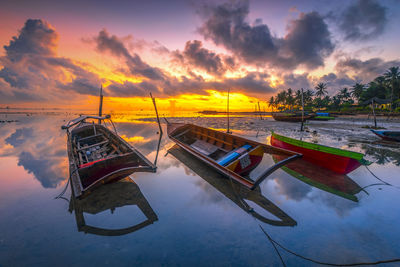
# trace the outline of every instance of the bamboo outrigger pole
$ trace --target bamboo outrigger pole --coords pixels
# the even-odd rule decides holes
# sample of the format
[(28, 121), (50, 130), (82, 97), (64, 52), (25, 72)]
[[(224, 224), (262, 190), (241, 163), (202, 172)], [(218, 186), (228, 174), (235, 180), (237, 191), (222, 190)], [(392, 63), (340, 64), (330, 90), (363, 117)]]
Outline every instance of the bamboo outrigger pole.
[[(103, 116), (102, 115), (102, 111), (103, 99), (102, 86), (101, 84), (100, 92), (100, 96), (99, 111), (99, 117)], [(99, 119), (98, 122), (98, 124), (101, 124), (101, 119)]]
[[(154, 162), (155, 167), (157, 164), (157, 162), (160, 146), (163, 134), (162, 128), (161, 125), (159, 118), (158, 111), (156, 105), (155, 98), (153, 97), (151, 92), (150, 91), (150, 95), (155, 109), (157, 121), (159, 127), (160, 135), (157, 147), (157, 150)], [(167, 122), (167, 123), (169, 122), (165, 119)]]

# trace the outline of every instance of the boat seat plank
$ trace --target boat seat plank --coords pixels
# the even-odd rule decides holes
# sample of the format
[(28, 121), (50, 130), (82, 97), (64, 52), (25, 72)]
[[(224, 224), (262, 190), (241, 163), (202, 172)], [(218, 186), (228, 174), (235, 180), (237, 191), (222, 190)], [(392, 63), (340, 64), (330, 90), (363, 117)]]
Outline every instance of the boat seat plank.
[(109, 142), (109, 140), (105, 140), (103, 141), (102, 141), (98, 143), (93, 144), (88, 146), (80, 147), (82, 148), (78, 149), (78, 151), (85, 150), (92, 147), (99, 146), (100, 146)]
[(194, 131), (194, 134), (196, 134), (196, 136), (205, 136), (206, 138), (208, 137), (209, 139), (217, 141), (219, 143), (220, 143), (230, 146), (237, 147), (237, 145), (233, 145), (233, 144), (226, 141), (222, 140), (219, 138), (209, 135), (202, 133), (203, 132)]
[(207, 156), (208, 156), (213, 153), (217, 151), (219, 148), (216, 146), (202, 140), (197, 140), (192, 144), (190, 146), (198, 151), (203, 154)]
[(183, 135), (187, 134), (190, 130), (191, 129), (188, 129), (184, 131), (183, 132), (178, 134), (173, 137), (178, 138)]
[(99, 137), (104, 135), (100, 133), (100, 134), (91, 135), (86, 137), (82, 138), (79, 139), (79, 142), (89, 139)]

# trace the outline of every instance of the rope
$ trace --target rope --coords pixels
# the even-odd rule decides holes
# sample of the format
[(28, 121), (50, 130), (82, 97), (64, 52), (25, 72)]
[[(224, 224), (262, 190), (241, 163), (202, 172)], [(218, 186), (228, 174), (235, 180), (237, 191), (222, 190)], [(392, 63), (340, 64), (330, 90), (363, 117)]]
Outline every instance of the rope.
[(393, 185), (384, 181), (377, 176), (369, 169), (367, 165), (364, 165), (369, 172), (377, 179), (383, 183), (390, 186), (394, 186)]
[(55, 199), (63, 198), (63, 196), (65, 193), (67, 189), (71, 179), (73, 173), (77, 171), (79, 169), (77, 168), (78, 169), (73, 170), (70, 174), (66, 185), (63, 190), (59, 195), (54, 198)]
[(342, 264), (328, 263), (319, 261), (309, 258), (305, 257), (294, 252), (284, 247), (280, 244), (272, 239), (260, 224), (259, 223), (260, 228), (270, 241), (270, 242), (274, 243), (281, 248), (287, 252), (293, 255), (303, 259), (317, 264), (331, 266), (351, 266), (370, 265), (375, 265), (387, 263), (400, 262), (399, 258), (387, 260), (372, 262), (364, 262), (356, 263)]

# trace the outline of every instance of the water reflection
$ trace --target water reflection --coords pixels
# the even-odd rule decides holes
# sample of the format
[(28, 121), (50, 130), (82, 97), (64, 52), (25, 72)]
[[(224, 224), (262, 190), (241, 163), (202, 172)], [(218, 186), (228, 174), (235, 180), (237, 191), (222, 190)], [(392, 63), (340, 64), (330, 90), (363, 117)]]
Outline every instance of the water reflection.
[[(158, 220), (157, 216), (137, 185), (134, 181), (128, 177), (117, 182), (104, 185), (94, 191), (84, 199), (77, 199), (71, 195), (69, 210), (72, 214), (74, 210), (78, 231), (97, 235), (108, 236), (116, 236), (125, 235), (139, 230), (149, 225)], [(87, 225), (85, 220), (84, 213), (92, 214), (94, 215), (102, 212), (108, 210), (113, 214), (116, 208), (119, 208), (131, 205), (135, 205), (140, 209), (147, 219), (144, 221), (129, 227), (118, 229), (107, 229), (99, 227)]]
[[(293, 177), (302, 181), (312, 186), (344, 198), (357, 202), (359, 200), (355, 195), (363, 189), (349, 177), (345, 175), (338, 174), (324, 168), (319, 167), (304, 160), (300, 159), (300, 160), (286, 164), (282, 169)], [(277, 162), (283, 159), (278, 155), (273, 155), (274, 161)]]
[(34, 118), (30, 119), (22, 118), (20, 123), (5, 126), (0, 129), (0, 156), (14, 156), (18, 158), (18, 165), (23, 167), (29, 173), (33, 173), (35, 177), (41, 184), (45, 188), (56, 188), (67, 176), (67, 171), (65, 167), (67, 163), (64, 138), (60, 130), (53, 127), (49, 127), (49, 125), (56, 125), (55, 122), (61, 119), (54, 117), (42, 117), (40, 121)]
[(374, 161), (376, 163), (380, 165), (383, 165), (391, 162), (397, 166), (400, 166), (400, 151), (398, 151), (399, 146), (395, 146), (394, 144), (387, 143), (387, 142), (382, 145), (382, 142), (379, 142), (379, 144), (362, 144), (361, 146), (363, 150), (364, 150), (366, 155), (370, 156)]
[[(209, 167), (199, 160), (187, 152), (181, 149), (176, 145), (175, 145), (167, 151), (170, 153), (187, 167), (227, 197), (242, 209), (247, 212), (255, 218), (263, 222), (276, 226), (294, 226), (298, 223), (294, 220), (278, 207), (262, 195), (259, 187), (254, 190), (250, 190), (246, 187), (241, 185), (226, 178), (215, 170)], [(257, 211), (258, 207), (268, 212), (278, 219), (270, 219), (261, 214)], [(254, 209), (251, 207), (253, 203), (259, 206)]]

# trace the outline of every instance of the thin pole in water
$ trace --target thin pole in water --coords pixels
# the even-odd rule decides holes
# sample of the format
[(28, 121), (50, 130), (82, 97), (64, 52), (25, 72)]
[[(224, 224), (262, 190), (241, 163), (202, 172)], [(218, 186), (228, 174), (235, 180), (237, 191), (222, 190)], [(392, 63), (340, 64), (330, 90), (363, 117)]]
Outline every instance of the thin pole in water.
[(301, 131), (305, 130), (304, 129), (304, 105), (303, 92), (303, 88), (301, 88), (301, 96), (302, 112), (302, 116), (301, 127)]
[(230, 122), (229, 118), (230, 120), (229, 115), (229, 99), (230, 89), (228, 89), (227, 100), (227, 133), (230, 133)]
[(372, 103), (370, 104), (372, 104), (372, 108), (374, 117), (374, 121), (375, 129), (377, 128), (376, 116), (374, 106), (374, 99), (372, 99)]
[(263, 120), (261, 112), (259, 100), (258, 102), (258, 107), (260, 118), (260, 120)]
[[(103, 99), (102, 86), (101, 84), (100, 92), (100, 96), (99, 111), (99, 117), (103, 116), (102, 115), (102, 111)], [(101, 119), (99, 119), (98, 122), (98, 124), (101, 124)]]

